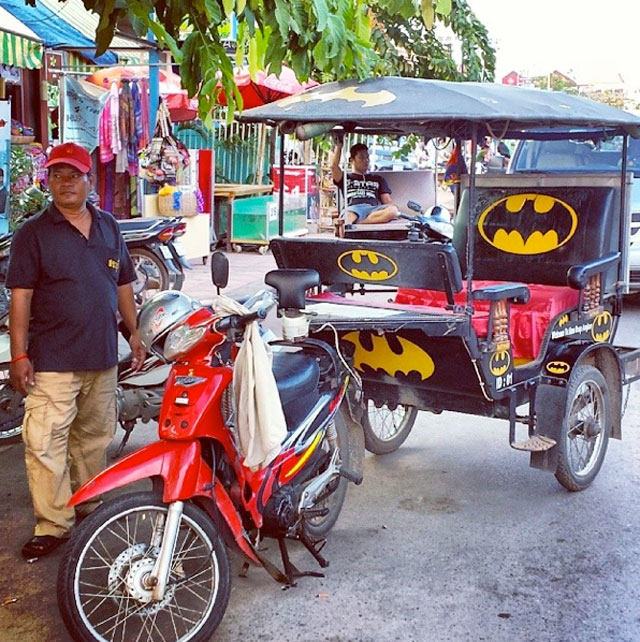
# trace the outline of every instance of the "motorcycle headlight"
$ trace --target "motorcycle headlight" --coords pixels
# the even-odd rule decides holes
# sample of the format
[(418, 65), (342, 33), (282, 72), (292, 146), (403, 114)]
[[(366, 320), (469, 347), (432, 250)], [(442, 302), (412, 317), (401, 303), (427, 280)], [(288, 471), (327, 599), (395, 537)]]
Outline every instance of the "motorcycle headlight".
[(206, 326), (192, 328), (185, 324), (176, 328), (169, 333), (164, 344), (163, 352), (164, 356), (167, 360), (173, 360), (190, 350), (204, 335), (206, 331)]

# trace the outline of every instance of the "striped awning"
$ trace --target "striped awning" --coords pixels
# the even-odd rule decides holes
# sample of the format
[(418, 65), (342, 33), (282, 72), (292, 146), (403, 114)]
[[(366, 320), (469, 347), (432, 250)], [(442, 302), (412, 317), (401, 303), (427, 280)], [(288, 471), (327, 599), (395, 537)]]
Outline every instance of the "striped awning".
[(43, 51), (43, 43), (8, 32), (0, 31), (0, 63), (16, 67), (30, 69), (38, 69), (42, 67)]

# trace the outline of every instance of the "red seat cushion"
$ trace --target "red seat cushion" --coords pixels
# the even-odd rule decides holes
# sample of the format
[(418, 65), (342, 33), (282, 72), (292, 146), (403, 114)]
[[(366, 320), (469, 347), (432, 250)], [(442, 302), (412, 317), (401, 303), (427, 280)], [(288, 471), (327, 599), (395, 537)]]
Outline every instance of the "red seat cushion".
[[(577, 305), (579, 298), (579, 292), (568, 287), (534, 284), (527, 284), (530, 291), (530, 300), (525, 304), (512, 304), (510, 308), (510, 334), (514, 358), (531, 360), (537, 357), (543, 336), (551, 320), (560, 313)], [(445, 307), (447, 302), (445, 293), (440, 291), (399, 288), (394, 302), (402, 304), (435, 307)], [(487, 312), (490, 306), (490, 301), (473, 301), (474, 311), (482, 313), (473, 315), (472, 324), (477, 336), (486, 337), (488, 325)], [(474, 290), (500, 282), (494, 281), (473, 281)], [(466, 291), (454, 295), (455, 303), (464, 305), (466, 301)]]

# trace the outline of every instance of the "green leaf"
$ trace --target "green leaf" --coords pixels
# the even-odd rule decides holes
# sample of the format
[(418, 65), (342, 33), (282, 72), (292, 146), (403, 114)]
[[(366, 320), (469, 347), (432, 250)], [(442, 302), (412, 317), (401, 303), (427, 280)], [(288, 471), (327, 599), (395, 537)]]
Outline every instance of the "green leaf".
[(235, 65), (238, 67), (242, 66), (244, 61), (245, 45), (248, 39), (247, 27), (246, 23), (243, 22), (238, 24), (236, 40)]
[(346, 26), (343, 18), (338, 15), (330, 15), (328, 19), (327, 32), (324, 36), (328, 39), (329, 47), (326, 55), (330, 58), (338, 55), (339, 51), (344, 47), (346, 36)]
[(222, 15), (219, 4), (217, 0), (204, 0), (204, 4), (206, 15), (210, 22), (217, 24), (222, 21)]
[(226, 17), (230, 17), (234, 10), (235, 4), (235, 0), (222, 0), (225, 13)]
[(447, 16), (451, 13), (452, 7), (452, 0), (436, 0), (436, 12), (441, 15)]
[(249, 39), (248, 54), (248, 59), (249, 71), (252, 78), (254, 78), (256, 74), (259, 69), (258, 63), (257, 44), (254, 38)]
[(246, 4), (246, 0), (237, 0), (236, 10), (237, 14), (242, 14), (245, 8)]
[(317, 66), (321, 69), (325, 69), (328, 65), (327, 48), (327, 43), (325, 39), (320, 39), (313, 49), (313, 56)]
[(329, 15), (329, 11), (326, 0), (313, 0), (313, 6), (315, 15), (317, 21), (316, 28), (318, 32), (323, 32), (327, 24)]
[(291, 17), (287, 6), (285, 2), (281, 1), (282, 2), (278, 2), (275, 11), (275, 15), (278, 25), (280, 33), (284, 41), (288, 38), (290, 22), (291, 22)]
[(425, 25), (429, 30), (432, 29), (435, 18), (435, 12), (433, 2), (433, 0), (421, 0), (421, 13), (423, 21)]

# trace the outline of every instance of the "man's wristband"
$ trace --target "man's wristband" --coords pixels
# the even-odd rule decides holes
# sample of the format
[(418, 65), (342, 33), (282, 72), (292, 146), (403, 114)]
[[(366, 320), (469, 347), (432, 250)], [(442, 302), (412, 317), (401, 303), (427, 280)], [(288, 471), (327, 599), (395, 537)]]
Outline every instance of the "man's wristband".
[(28, 359), (29, 358), (28, 354), (24, 353), (24, 354), (18, 356), (12, 359), (11, 358), (10, 364), (12, 364), (24, 359)]

